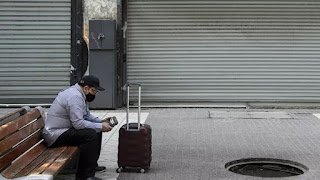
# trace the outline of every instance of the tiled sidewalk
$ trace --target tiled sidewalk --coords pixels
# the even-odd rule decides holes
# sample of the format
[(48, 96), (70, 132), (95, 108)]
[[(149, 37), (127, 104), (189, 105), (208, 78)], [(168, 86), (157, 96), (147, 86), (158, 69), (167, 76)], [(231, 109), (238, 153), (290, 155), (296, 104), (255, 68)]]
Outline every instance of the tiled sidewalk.
[[(105, 179), (132, 180), (161, 180), (165, 179), (172, 180), (231, 180), (235, 179), (244, 180), (253, 180), (257, 179), (272, 180), (320, 180), (320, 120), (318, 117), (320, 113), (320, 109), (240, 109), (174, 108), (156, 108), (142, 111), (142, 120), (146, 120), (146, 123), (151, 125), (153, 129), (152, 136), (152, 158), (151, 169), (144, 174), (123, 172), (118, 175), (115, 171), (117, 167), (117, 158), (118, 128), (122, 125), (119, 125), (110, 132), (103, 135), (102, 152), (98, 163), (107, 167), (107, 171), (100, 173), (96, 173), (97, 176)], [(276, 158), (295, 161), (305, 165), (310, 169), (303, 175), (286, 178), (262, 178), (239, 175), (230, 172), (225, 169), (225, 164), (231, 161), (243, 158)], [(125, 111), (117, 110), (119, 111), (92, 111), (98, 116), (102, 118), (110, 116), (117, 116), (119, 122), (125, 123)], [(73, 179), (75, 175), (58, 175), (58, 180), (66, 180)], [(130, 117), (135, 118), (136, 114)]]
[[(312, 113), (319, 113), (319, 110), (288, 110), (281, 109), (277, 110), (257, 109), (248, 110), (244, 109), (202, 109), (193, 108), (189, 109), (152, 109), (146, 122), (153, 127), (153, 159), (150, 171), (144, 174), (134, 173), (121, 173), (117, 180), (149, 179), (154, 180), (172, 179), (177, 180), (204, 180), (237, 179), (241, 180), (262, 179), (258, 177), (254, 177), (235, 174), (230, 172), (225, 169), (225, 164), (231, 161), (246, 158), (277, 158), (299, 162), (307, 166), (310, 169), (303, 175), (286, 178), (262, 178), (273, 180), (277, 179), (290, 180), (315, 180), (320, 179), (320, 120)], [(250, 116), (239, 118), (246, 112), (257, 112)], [(220, 113), (220, 117), (214, 115)], [(279, 112), (277, 113), (267, 113), (269, 112)], [(279, 117), (274, 116), (278, 113)]]

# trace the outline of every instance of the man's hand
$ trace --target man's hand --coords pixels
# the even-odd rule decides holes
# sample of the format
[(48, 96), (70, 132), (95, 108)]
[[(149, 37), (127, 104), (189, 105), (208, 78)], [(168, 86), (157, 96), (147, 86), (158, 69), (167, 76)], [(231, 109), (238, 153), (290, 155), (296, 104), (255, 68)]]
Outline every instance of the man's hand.
[(104, 122), (102, 122), (102, 132), (108, 132), (112, 130), (112, 127), (108, 124), (110, 123)]
[(113, 117), (109, 117), (102, 120), (102, 122), (106, 122), (112, 127), (116, 126), (118, 123), (117, 119), (114, 115)]
[(104, 122), (110, 121), (111, 117), (108, 117), (102, 120)]

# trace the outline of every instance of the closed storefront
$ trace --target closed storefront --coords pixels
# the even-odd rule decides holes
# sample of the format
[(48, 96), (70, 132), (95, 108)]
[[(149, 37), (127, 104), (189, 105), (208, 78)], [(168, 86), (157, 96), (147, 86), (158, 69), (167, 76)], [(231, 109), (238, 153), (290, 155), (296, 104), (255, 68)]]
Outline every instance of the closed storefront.
[(60, 90), (70, 86), (71, 36), (71, 0), (1, 0), (0, 3), (0, 104), (9, 103), (51, 103)]
[(127, 17), (127, 75), (128, 81), (141, 82), (143, 87), (142, 100), (150, 102), (162, 102), (166, 101), (183, 102), (195, 101), (202, 102), (320, 102), (320, 1), (308, 0), (212, 0), (128, 0)]

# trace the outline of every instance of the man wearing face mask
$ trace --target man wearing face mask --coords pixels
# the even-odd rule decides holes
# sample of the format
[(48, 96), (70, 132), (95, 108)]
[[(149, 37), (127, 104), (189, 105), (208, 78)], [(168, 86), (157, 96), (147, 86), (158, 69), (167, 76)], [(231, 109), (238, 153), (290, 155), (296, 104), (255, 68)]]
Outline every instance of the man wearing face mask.
[(84, 76), (78, 83), (59, 93), (52, 104), (47, 114), (43, 135), (45, 141), (49, 147), (68, 146), (79, 146), (80, 150), (80, 154), (78, 167), (76, 175), (76, 180), (98, 180), (101, 178), (94, 177), (95, 173), (98, 169), (105, 169), (105, 167), (98, 167), (97, 162), (100, 154), (101, 146), (102, 132), (109, 132), (112, 128), (107, 122), (103, 122), (100, 118), (94, 116), (90, 113), (87, 102), (93, 101), (97, 92), (106, 90), (100, 86), (99, 79), (94, 76), (90, 75), (88, 76)]

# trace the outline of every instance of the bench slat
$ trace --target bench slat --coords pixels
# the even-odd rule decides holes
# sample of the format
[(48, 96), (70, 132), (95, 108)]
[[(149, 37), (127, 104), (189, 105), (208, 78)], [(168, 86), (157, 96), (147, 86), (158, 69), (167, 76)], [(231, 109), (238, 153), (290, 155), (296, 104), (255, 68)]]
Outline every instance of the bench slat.
[(24, 142), (20, 144), (15, 148), (10, 151), (1, 157), (0, 158), (0, 170), (4, 169), (6, 167), (11, 164), (12, 161), (14, 160), (29, 149), (34, 145), (41, 140), (41, 131), (39, 131), (27, 140)]
[(62, 154), (67, 148), (66, 146), (62, 146), (64, 147), (51, 148), (54, 149), (54, 153), (45, 160), (42, 165), (31, 172), (30, 174), (34, 175), (41, 174)]
[(56, 176), (65, 165), (74, 155), (77, 152), (78, 146), (66, 146), (54, 148), (48, 148), (42, 140), (42, 129), (44, 126), (44, 122), (39, 110), (35, 109), (19, 117), (15, 116), (18, 112), (22, 113), (21, 109), (20, 109), (4, 117), (7, 120), (10, 115), (10, 122), (2, 125), (0, 121), (0, 171), (2, 176), (9, 179), (30, 175), (41, 174), (47, 174)]
[(3, 171), (2, 174), (5, 177), (10, 179), (12, 178), (28, 165), (35, 159), (40, 155), (47, 149), (46, 145), (42, 142), (29, 151), (16, 161), (10, 166)]
[(21, 116), (28, 112), (30, 108), (31, 107), (26, 106), (22, 108), (20, 108), (18, 109), (9, 114), (7, 114), (7, 115), (0, 118), (0, 126), (1, 126), (8, 123), (9, 122), (10, 122), (15, 119), (16, 119)]
[(51, 164), (42, 174), (49, 174), (55, 176), (57, 175), (59, 171), (63, 168), (67, 161), (68, 161), (73, 157), (76, 152), (78, 148), (79, 147), (74, 146), (70, 146), (54, 161), (55, 162)]
[(45, 163), (46, 159), (50, 156), (55, 153), (56, 149), (54, 148), (48, 148), (46, 151), (41, 154), (38, 158), (33, 161), (26, 167), (15, 176), (15, 178), (21, 177), (22, 176), (26, 176), (31, 173), (31, 172), (37, 168), (38, 168), (43, 164)]
[(39, 119), (31, 124), (30, 124), (24, 128), (16, 132), (10, 136), (0, 142), (0, 154), (1, 154), (8, 150), (25, 138), (35, 132), (39, 129), (41, 129), (44, 125), (43, 119), (41, 118), (39, 118)]
[(2, 139), (18, 130), (20, 128), (34, 120), (39, 117), (40, 117), (40, 113), (38, 109), (35, 109), (18, 118), (6, 124), (1, 126), (0, 129), (0, 139)]

